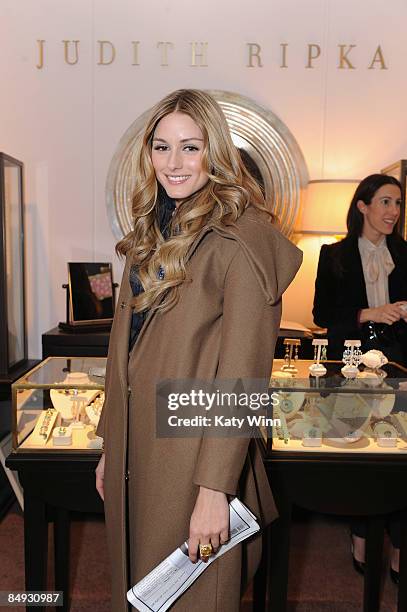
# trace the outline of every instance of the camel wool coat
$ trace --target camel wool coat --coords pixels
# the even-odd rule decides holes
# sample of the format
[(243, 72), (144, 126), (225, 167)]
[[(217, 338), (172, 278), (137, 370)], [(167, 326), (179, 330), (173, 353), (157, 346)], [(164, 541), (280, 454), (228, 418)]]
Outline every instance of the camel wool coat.
[[(255, 439), (202, 437), (180, 438), (156, 438), (155, 419), (156, 385), (160, 380), (193, 378), (204, 380), (242, 378), (269, 378), (281, 315), (281, 296), (294, 277), (301, 263), (302, 253), (253, 207), (249, 207), (235, 223), (222, 229), (203, 228), (188, 252), (185, 281), (180, 288), (178, 304), (167, 312), (150, 311), (130, 355), (128, 351), (132, 294), (129, 282), (130, 261), (126, 263), (109, 346), (104, 407), (97, 433), (105, 439), (105, 513), (112, 582), (112, 612), (128, 611), (126, 591), (188, 538), (190, 519), (200, 485), (241, 498), (264, 526), (278, 515), (257, 444)], [(172, 607), (178, 612), (238, 612), (241, 589), (253, 576), (260, 560), (261, 540), (258, 536), (242, 546), (238, 546), (215, 562)]]

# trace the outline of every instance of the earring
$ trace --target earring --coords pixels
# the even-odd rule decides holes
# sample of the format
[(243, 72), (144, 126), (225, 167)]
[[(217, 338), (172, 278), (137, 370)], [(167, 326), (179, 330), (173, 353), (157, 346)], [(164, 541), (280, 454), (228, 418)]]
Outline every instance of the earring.
[(350, 348), (348, 346), (344, 351), (342, 360), (345, 365), (350, 365), (352, 360), (352, 352)]
[(357, 368), (360, 365), (363, 353), (362, 352), (360, 348), (355, 348), (354, 350), (353, 357), (354, 364)]

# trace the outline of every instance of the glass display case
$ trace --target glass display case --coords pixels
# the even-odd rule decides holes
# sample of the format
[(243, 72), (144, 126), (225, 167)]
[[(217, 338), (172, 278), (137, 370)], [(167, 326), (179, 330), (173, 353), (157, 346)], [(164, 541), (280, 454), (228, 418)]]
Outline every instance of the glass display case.
[(12, 385), (12, 404), (13, 452), (59, 452), (63, 451), (78, 452), (100, 452), (103, 440), (95, 434), (104, 401), (104, 390), (106, 358), (89, 357), (49, 357)]
[(23, 163), (3, 153), (0, 153), (0, 379), (7, 380), (11, 373), (27, 361), (27, 345), (25, 315), (24, 258), (23, 188)]
[(346, 378), (342, 372), (347, 370), (341, 362), (325, 361), (323, 367), (326, 371), (313, 376), (309, 369), (316, 364), (310, 360), (295, 360), (288, 370), (285, 360), (275, 360), (270, 383), (270, 391), (273, 395), (273, 405), (269, 410), (272, 417), (262, 429), (262, 439), (267, 455), (273, 456), (277, 453), (349, 453), (382, 454), (407, 453), (407, 369), (389, 362), (376, 370), (361, 366), (352, 378)]

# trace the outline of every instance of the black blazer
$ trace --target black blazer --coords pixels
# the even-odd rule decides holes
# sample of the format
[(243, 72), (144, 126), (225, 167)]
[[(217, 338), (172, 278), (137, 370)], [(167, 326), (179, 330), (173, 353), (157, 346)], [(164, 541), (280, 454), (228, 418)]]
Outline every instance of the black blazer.
[[(366, 289), (357, 238), (347, 237), (340, 242), (330, 245), (323, 245), (321, 249), (315, 286), (315, 292), (313, 312), (314, 321), (318, 326), (328, 328), (328, 337), (341, 343), (346, 339), (356, 339), (361, 338), (361, 329), (358, 323), (358, 310), (368, 307)], [(402, 300), (407, 300), (407, 243), (398, 234), (387, 237), (387, 245), (392, 256), (395, 267), (389, 276), (389, 292), (390, 302)], [(407, 327), (405, 323), (401, 322), (401, 329)], [(332, 358), (332, 351), (328, 350), (328, 354)]]

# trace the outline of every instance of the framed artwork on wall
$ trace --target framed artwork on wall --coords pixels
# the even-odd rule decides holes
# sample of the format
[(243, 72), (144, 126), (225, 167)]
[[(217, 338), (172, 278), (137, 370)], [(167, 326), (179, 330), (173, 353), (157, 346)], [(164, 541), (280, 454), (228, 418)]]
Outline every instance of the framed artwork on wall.
[(4, 153), (0, 153), (0, 379), (7, 379), (11, 373), (27, 361), (27, 345), (25, 305), (24, 235), (23, 204), (23, 163)]
[(407, 227), (406, 204), (406, 194), (407, 172), (407, 160), (400, 160), (397, 162), (392, 164), (385, 168), (381, 170), (381, 173), (397, 178), (400, 182), (402, 186), (402, 203), (399, 222), (400, 232), (404, 239), (407, 240)]

